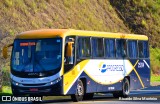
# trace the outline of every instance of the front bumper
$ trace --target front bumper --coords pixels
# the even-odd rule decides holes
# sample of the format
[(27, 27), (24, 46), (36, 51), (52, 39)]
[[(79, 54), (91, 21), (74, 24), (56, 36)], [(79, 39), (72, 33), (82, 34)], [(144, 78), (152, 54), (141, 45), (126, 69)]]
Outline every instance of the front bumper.
[(58, 83), (51, 85), (46, 86), (44, 85), (32, 84), (34, 85), (30, 84), (29, 86), (27, 85), (19, 86), (12, 83), (11, 85), (12, 89), (13, 96), (14, 95), (23, 95), (23, 96), (28, 94), (31, 95), (36, 95), (49, 96), (58, 95), (62, 95), (63, 93), (62, 81), (59, 81)]

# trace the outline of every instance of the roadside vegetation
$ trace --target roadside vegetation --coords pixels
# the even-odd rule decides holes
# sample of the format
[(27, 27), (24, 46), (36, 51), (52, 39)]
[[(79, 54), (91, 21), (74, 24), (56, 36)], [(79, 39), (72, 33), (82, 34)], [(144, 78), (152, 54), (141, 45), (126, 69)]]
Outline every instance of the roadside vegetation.
[[(152, 74), (155, 74), (152, 76), (160, 76), (160, 49), (158, 48), (154, 48), (150, 47), (150, 52), (151, 66)], [(160, 78), (159, 79), (160, 81)]]
[(125, 25), (128, 26), (131, 31), (131, 32), (139, 34), (145, 34), (149, 37), (150, 41), (150, 45), (151, 44), (153, 48), (158, 47), (160, 48), (160, 22), (159, 24), (160, 18), (160, 0), (110, 0), (112, 6), (116, 8), (115, 9), (120, 18), (124, 21)]
[(151, 76), (151, 82), (160, 82), (160, 75), (155, 75), (155, 74)]

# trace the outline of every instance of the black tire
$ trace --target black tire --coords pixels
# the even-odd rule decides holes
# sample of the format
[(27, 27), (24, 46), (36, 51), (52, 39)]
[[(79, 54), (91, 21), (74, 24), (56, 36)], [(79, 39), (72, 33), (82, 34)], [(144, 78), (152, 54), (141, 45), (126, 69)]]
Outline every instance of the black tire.
[(76, 102), (84, 100), (83, 99), (84, 93), (84, 89), (83, 82), (80, 80), (78, 80), (76, 91), (76, 94), (71, 95), (71, 97), (72, 101)]
[(94, 93), (88, 93), (84, 94), (83, 100), (84, 99), (85, 100), (89, 100), (93, 99)]
[(120, 97), (124, 97), (124, 98), (128, 97), (128, 96), (130, 92), (130, 86), (128, 78), (124, 78), (122, 87), (122, 91), (118, 92), (114, 92), (113, 95), (113, 97), (117, 98)]

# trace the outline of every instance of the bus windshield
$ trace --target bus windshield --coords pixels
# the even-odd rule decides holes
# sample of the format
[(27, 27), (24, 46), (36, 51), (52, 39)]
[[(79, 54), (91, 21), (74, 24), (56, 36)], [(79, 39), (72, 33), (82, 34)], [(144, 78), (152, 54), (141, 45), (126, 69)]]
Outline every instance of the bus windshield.
[(56, 70), (60, 70), (61, 65), (62, 49), (62, 39), (60, 38), (53, 38), (51, 39), (17, 39), (14, 41), (14, 45), (12, 55), (11, 62), (12, 60), (11, 66), (12, 70), (20, 72), (43, 72)]

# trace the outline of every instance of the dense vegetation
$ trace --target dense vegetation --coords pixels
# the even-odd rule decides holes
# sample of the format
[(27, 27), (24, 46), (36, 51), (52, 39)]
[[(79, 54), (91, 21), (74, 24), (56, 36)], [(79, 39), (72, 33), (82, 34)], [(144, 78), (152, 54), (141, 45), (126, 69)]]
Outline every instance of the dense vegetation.
[[(159, 24), (160, 18), (160, 0), (2, 0), (0, 3), (0, 48), (0, 54), (3, 46), (12, 42), (15, 36), (20, 32), (30, 30), (44, 28), (68, 28), (88, 30), (93, 30), (104, 31), (115, 32), (132, 33), (145, 34), (149, 37), (151, 48), (150, 47), (151, 55), (150, 53), (151, 59), (151, 68), (153, 74), (160, 74), (160, 22)], [(5, 60), (0, 56), (0, 73), (3, 69), (6, 74), (9, 69), (9, 59)], [(4, 80), (6, 79), (4, 76)]]
[(160, 18), (160, 0), (110, 0), (113, 7), (115, 7), (116, 10), (118, 14), (124, 22), (129, 28), (133, 33), (144, 34), (148, 35), (148, 36), (150, 40), (150, 44), (151, 44), (153, 48), (158, 47), (160, 47), (160, 22), (159, 24)]

